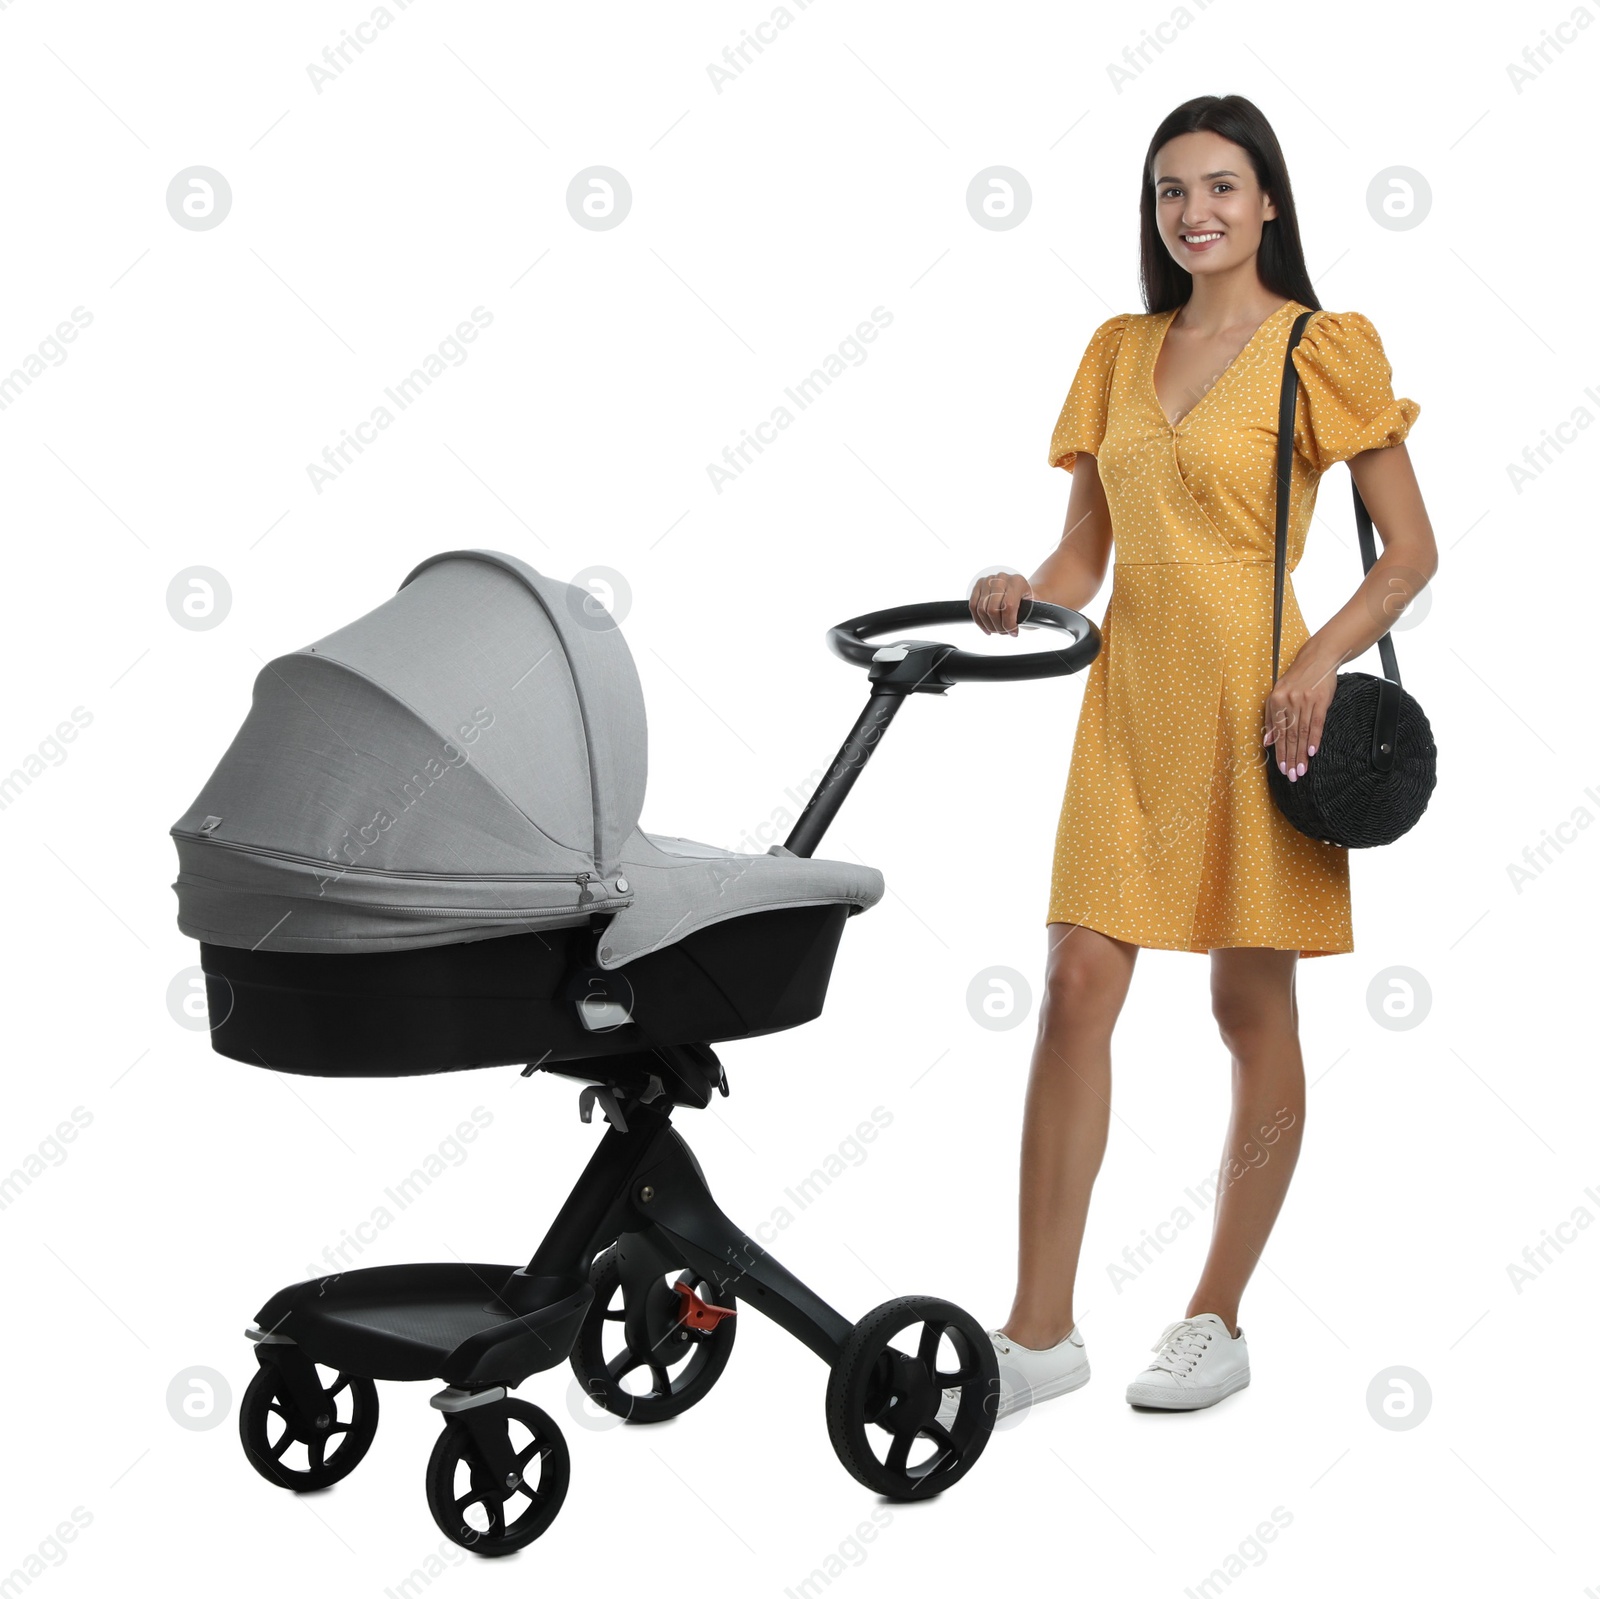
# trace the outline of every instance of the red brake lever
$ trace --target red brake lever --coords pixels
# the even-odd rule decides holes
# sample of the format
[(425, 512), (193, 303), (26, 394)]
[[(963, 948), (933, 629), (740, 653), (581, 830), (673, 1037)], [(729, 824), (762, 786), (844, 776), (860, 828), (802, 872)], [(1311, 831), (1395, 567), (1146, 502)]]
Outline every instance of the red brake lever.
[(702, 1300), (692, 1287), (676, 1281), (673, 1285), (680, 1296), (679, 1324), (696, 1330), (713, 1331), (723, 1318), (737, 1314), (736, 1309), (715, 1306)]

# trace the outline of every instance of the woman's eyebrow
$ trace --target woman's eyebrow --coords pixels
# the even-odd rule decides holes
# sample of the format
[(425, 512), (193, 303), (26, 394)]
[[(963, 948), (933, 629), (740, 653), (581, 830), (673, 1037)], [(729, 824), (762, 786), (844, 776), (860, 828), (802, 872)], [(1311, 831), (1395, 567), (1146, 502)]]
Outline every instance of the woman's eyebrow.
[[(1202, 175), (1202, 180), (1207, 180), (1225, 176), (1237, 177), (1238, 174), (1230, 170), (1224, 169), (1219, 171), (1210, 172)], [(1181, 178), (1168, 175), (1156, 177), (1156, 183), (1182, 182)]]

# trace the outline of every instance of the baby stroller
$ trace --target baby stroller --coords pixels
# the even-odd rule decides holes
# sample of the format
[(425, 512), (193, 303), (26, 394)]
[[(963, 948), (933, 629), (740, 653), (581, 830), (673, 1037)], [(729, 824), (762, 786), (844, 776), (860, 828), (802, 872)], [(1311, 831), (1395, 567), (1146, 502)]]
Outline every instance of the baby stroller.
[(426, 1471), (427, 1504), (445, 1536), (483, 1556), (505, 1555), (537, 1538), (557, 1515), (569, 1484), (568, 1448), (550, 1415), (510, 1392), (532, 1375), (568, 1362), (593, 1402), (635, 1424), (665, 1420), (702, 1400), (729, 1361), (740, 1307), (761, 1310), (829, 1364), (825, 1420), (840, 1461), (864, 1485), (895, 1500), (927, 1499), (962, 1478), (982, 1453), (993, 1425), (997, 1362), (990, 1339), (970, 1314), (936, 1297), (896, 1297), (852, 1324), (720, 1212), (672, 1113), (729, 1092), (714, 1044), (794, 1027), (819, 1016), (845, 921), (882, 897), (882, 874), (864, 865), (812, 858), (815, 847), (904, 698), (966, 681), (1047, 677), (1081, 669), (1099, 650), (1098, 630), (1077, 612), (1034, 602), (1022, 618), (1072, 635), (1061, 649), (989, 656), (918, 638), (874, 648), (869, 634), (968, 617), (966, 601), (910, 605), (854, 618), (829, 632), (831, 648), (868, 672), (869, 701), (785, 843), (751, 855), (640, 830), (647, 728), (639, 680), (620, 629), (589, 593), (492, 551), (454, 551), (425, 560), (377, 610), (260, 671), (248, 717), (197, 799), (177, 824), (179, 928), (200, 943), (214, 1049), (271, 1071), (328, 1076), (394, 1076), (508, 1064), (582, 1080), (581, 1119), (598, 1107), (609, 1127), (529, 1263), (382, 1265), (295, 1283), (268, 1298), (250, 1329), (259, 1367), (240, 1405), (240, 1435), (250, 1463), (272, 1484), (301, 1492), (337, 1483), (364, 1458), (378, 1425), (378, 1382), (435, 1381), (444, 1424)]

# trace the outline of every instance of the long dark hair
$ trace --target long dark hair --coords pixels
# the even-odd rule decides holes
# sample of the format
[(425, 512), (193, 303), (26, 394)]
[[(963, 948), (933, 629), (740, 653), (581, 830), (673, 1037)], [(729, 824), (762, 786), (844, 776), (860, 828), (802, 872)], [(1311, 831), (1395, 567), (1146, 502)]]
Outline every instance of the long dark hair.
[(1172, 110), (1158, 126), (1149, 144), (1140, 177), (1141, 246), (1140, 261), (1141, 288), (1147, 313), (1159, 313), (1181, 306), (1190, 298), (1194, 278), (1171, 257), (1158, 232), (1154, 178), (1155, 157), (1167, 142), (1188, 132), (1211, 131), (1245, 149), (1259, 184), (1274, 200), (1279, 215), (1264, 222), (1257, 259), (1258, 278), (1268, 290), (1316, 310), (1321, 310), (1305, 264), (1290, 181), (1281, 147), (1269, 122), (1254, 103), (1239, 95), (1196, 97)]

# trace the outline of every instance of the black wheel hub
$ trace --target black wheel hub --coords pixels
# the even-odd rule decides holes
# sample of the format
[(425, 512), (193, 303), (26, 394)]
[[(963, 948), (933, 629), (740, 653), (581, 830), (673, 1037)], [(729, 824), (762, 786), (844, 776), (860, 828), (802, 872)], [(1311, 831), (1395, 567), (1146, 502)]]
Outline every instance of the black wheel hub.
[(915, 1358), (891, 1349), (879, 1356), (868, 1391), (864, 1419), (885, 1428), (896, 1435), (915, 1434), (935, 1418), (942, 1400), (943, 1388), (936, 1385), (929, 1369)]

